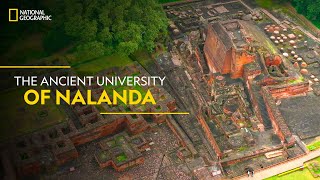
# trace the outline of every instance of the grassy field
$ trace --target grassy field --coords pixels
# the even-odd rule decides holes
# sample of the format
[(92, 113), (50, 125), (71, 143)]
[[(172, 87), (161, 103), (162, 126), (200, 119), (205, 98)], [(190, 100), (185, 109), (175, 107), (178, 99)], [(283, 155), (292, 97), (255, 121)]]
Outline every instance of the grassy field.
[(150, 66), (154, 65), (154, 63), (151, 56), (147, 51), (143, 50), (140, 50), (134, 53), (130, 57), (140, 63), (143, 67), (148, 68)]
[(180, 0), (159, 0), (158, 2), (161, 4), (173, 2), (182, 1)]
[(114, 67), (121, 67), (132, 64), (134, 60), (141, 64), (144, 68), (149, 69), (149, 67), (154, 66), (155, 66), (154, 62), (151, 56), (147, 51), (143, 50), (139, 50), (131, 55), (130, 57), (125, 56), (121, 56), (116, 54), (109, 56), (103, 56), (95, 59), (89, 60), (80, 60), (76, 59), (68, 60), (69, 63), (76, 72), (80, 75), (94, 75), (98, 72), (104, 69), (106, 69)]
[(95, 59), (89, 61), (85, 61), (77, 63), (71, 64), (72, 68), (80, 75), (94, 75), (98, 72), (104, 69), (107, 69), (113, 67), (119, 67), (128, 65), (132, 63), (133, 62), (129, 57), (125, 57), (118, 55), (112, 55), (110, 56), (105, 56)]
[(280, 6), (280, 5), (276, 3), (272, 0), (256, 0), (256, 3), (261, 7), (268, 9), (275, 8), (279, 8)]
[(307, 144), (307, 148), (312, 151), (317, 149), (320, 148), (320, 141), (317, 141), (312, 143), (308, 145)]
[(0, 97), (3, 103), (0, 104), (1, 121), (0, 130), (0, 141), (20, 135), (32, 132), (64, 121), (66, 117), (66, 115), (58, 109), (58, 107), (54, 104), (53, 100), (46, 101), (46, 105), (35, 105), (31, 106), (26, 104), (23, 99), (23, 95), (28, 88), (24, 87), (0, 93)]
[(44, 50), (42, 44), (43, 33), (38, 33), (37, 34), (33, 34), (27, 37), (15, 40), (15, 41), (7, 50), (7, 51), (0, 55), (1, 59), (2, 59), (2, 63), (7, 64), (24, 64), (34, 60), (43, 58), (47, 56), (48, 55)]

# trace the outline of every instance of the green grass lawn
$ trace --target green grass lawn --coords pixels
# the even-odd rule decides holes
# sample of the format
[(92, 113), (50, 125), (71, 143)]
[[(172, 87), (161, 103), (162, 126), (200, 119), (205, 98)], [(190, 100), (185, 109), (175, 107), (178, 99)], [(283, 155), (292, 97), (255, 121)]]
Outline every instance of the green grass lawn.
[(140, 63), (143, 67), (147, 68), (149, 66), (154, 64), (154, 62), (151, 56), (147, 51), (143, 50), (138, 50), (140, 51), (137, 51), (130, 56), (134, 60)]
[(41, 59), (47, 57), (47, 53), (41, 50), (31, 49), (23, 49), (15, 55), (10, 56), (10, 63), (17, 64), (26, 64), (30, 62), (31, 61)]
[(98, 72), (104, 69), (106, 69), (114, 67), (120, 67), (128, 65), (132, 63), (133, 62), (129, 57), (125, 57), (118, 55), (114, 54), (116, 55), (106, 56), (104, 56), (99, 58), (88, 61), (85, 61), (77, 63), (71, 64), (72, 68), (80, 75), (94, 75)]
[(180, 0), (159, 0), (158, 2), (161, 4), (172, 2), (182, 1)]
[(36, 34), (32, 34), (26, 37), (19, 39), (19, 38), (14, 40), (14, 43), (10, 42), (11, 44), (6, 51), (1, 54), (0, 56), (3, 60), (2, 63), (7, 64), (25, 64), (35, 60), (43, 58), (48, 56), (48, 55), (44, 50), (42, 44), (43, 33), (38, 33)]
[(272, 0), (256, 0), (256, 2), (259, 6), (267, 9), (276, 8), (280, 7), (279, 4), (276, 3)]
[[(45, 105), (34, 105), (32, 106), (25, 103), (23, 98), (24, 94), (29, 88), (23, 87), (6, 92), (2, 92), (0, 95), (2, 102), (0, 105), (1, 120), (0, 131), (0, 141), (20, 135), (32, 132), (64, 121), (66, 117), (66, 115), (58, 109), (53, 100), (47, 100)], [(45, 116), (40, 115), (44, 112), (47, 112)]]
[(127, 160), (127, 156), (123, 153), (121, 153), (121, 154), (116, 157), (116, 158), (118, 162), (119, 163), (123, 162)]
[(319, 148), (320, 148), (320, 141), (319, 141), (312, 143), (308, 145), (307, 144), (307, 148), (311, 151), (315, 150)]
[(103, 162), (107, 162), (105, 161), (109, 160), (110, 157), (108, 153), (104, 151), (100, 152), (99, 156), (98, 156), (100, 161)]

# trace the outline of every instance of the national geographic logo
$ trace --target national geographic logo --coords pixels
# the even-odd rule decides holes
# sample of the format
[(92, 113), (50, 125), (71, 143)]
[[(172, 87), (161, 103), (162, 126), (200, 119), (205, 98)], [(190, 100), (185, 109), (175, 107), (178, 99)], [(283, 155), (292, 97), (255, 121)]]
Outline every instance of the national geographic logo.
[(10, 8), (9, 11), (9, 22), (27, 21), (50, 21), (52, 20), (52, 16), (50, 15), (46, 15), (44, 11), (45, 10), (20, 10), (16, 8)]

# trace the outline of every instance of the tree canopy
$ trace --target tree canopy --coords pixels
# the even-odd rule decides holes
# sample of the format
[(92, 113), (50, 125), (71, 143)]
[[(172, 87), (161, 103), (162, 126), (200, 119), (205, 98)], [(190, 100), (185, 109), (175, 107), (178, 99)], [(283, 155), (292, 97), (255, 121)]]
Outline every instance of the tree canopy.
[(128, 55), (134, 52), (140, 48), (146, 49), (149, 51), (153, 51), (155, 47), (155, 42), (161, 35), (166, 33), (168, 21), (162, 8), (156, 0), (72, 0), (67, 0), (61, 1), (54, 11), (56, 15), (56, 19), (54, 20), (55, 26), (60, 28), (62, 27), (66, 35), (71, 37), (78, 44), (77, 51), (84, 54), (87, 53), (91, 56), (96, 57), (106, 54), (111, 54), (115, 52), (124, 55)]
[(293, 4), (299, 13), (303, 14), (308, 18), (312, 20), (320, 21), (320, 1), (318, 0), (291, 0)]
[(305, 15), (308, 19), (315, 21), (320, 21), (320, 1), (318, 0), (273, 0), (274, 2), (279, 3), (288, 3), (286, 2), (292, 3), (293, 7), (294, 6), (298, 13)]

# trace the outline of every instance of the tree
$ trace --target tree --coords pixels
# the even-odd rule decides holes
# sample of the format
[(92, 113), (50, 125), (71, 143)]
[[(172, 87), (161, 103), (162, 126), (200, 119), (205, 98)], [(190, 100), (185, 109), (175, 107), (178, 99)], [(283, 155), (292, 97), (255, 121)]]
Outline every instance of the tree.
[(101, 54), (102, 50), (106, 54), (110, 54), (116, 52), (123, 55), (129, 55), (137, 50), (141, 48), (147, 49), (149, 51), (153, 51), (155, 47), (155, 42), (160, 34), (166, 34), (168, 21), (162, 8), (156, 0), (80, 0), (66, 0), (64, 1), (59, 1), (59, 5), (55, 9), (56, 14), (55, 25), (63, 28), (66, 34), (76, 40), (79, 45), (78, 51), (84, 51), (94, 47), (100, 49), (96, 50), (92, 49), (95, 55)]
[(43, 44), (44, 48), (47, 53), (53, 53), (59, 50), (64, 47), (68, 46), (71, 42), (71, 39), (65, 34), (63, 29), (51, 29), (51, 30), (46, 33), (48, 34), (44, 37), (43, 42)]
[(307, 8), (307, 17), (312, 20), (316, 20), (320, 21), (320, 1), (317, 1), (310, 3)]
[(296, 8), (298, 13), (305, 15), (308, 19), (318, 21), (319, 23), (320, 19), (320, 2), (319, 0), (313, 1), (315, 0), (292, 0), (292, 3), (295, 8)]
[(307, 3), (303, 0), (293, 0), (293, 3), (298, 13), (302, 14), (306, 14), (306, 10), (308, 5), (308, 3)]
[(105, 48), (102, 42), (94, 41), (90, 41), (92, 42), (88, 42), (80, 45), (77, 47), (78, 54), (77, 52), (78, 58), (82, 58), (87, 59), (100, 57), (100, 56), (104, 55), (105, 51)]

